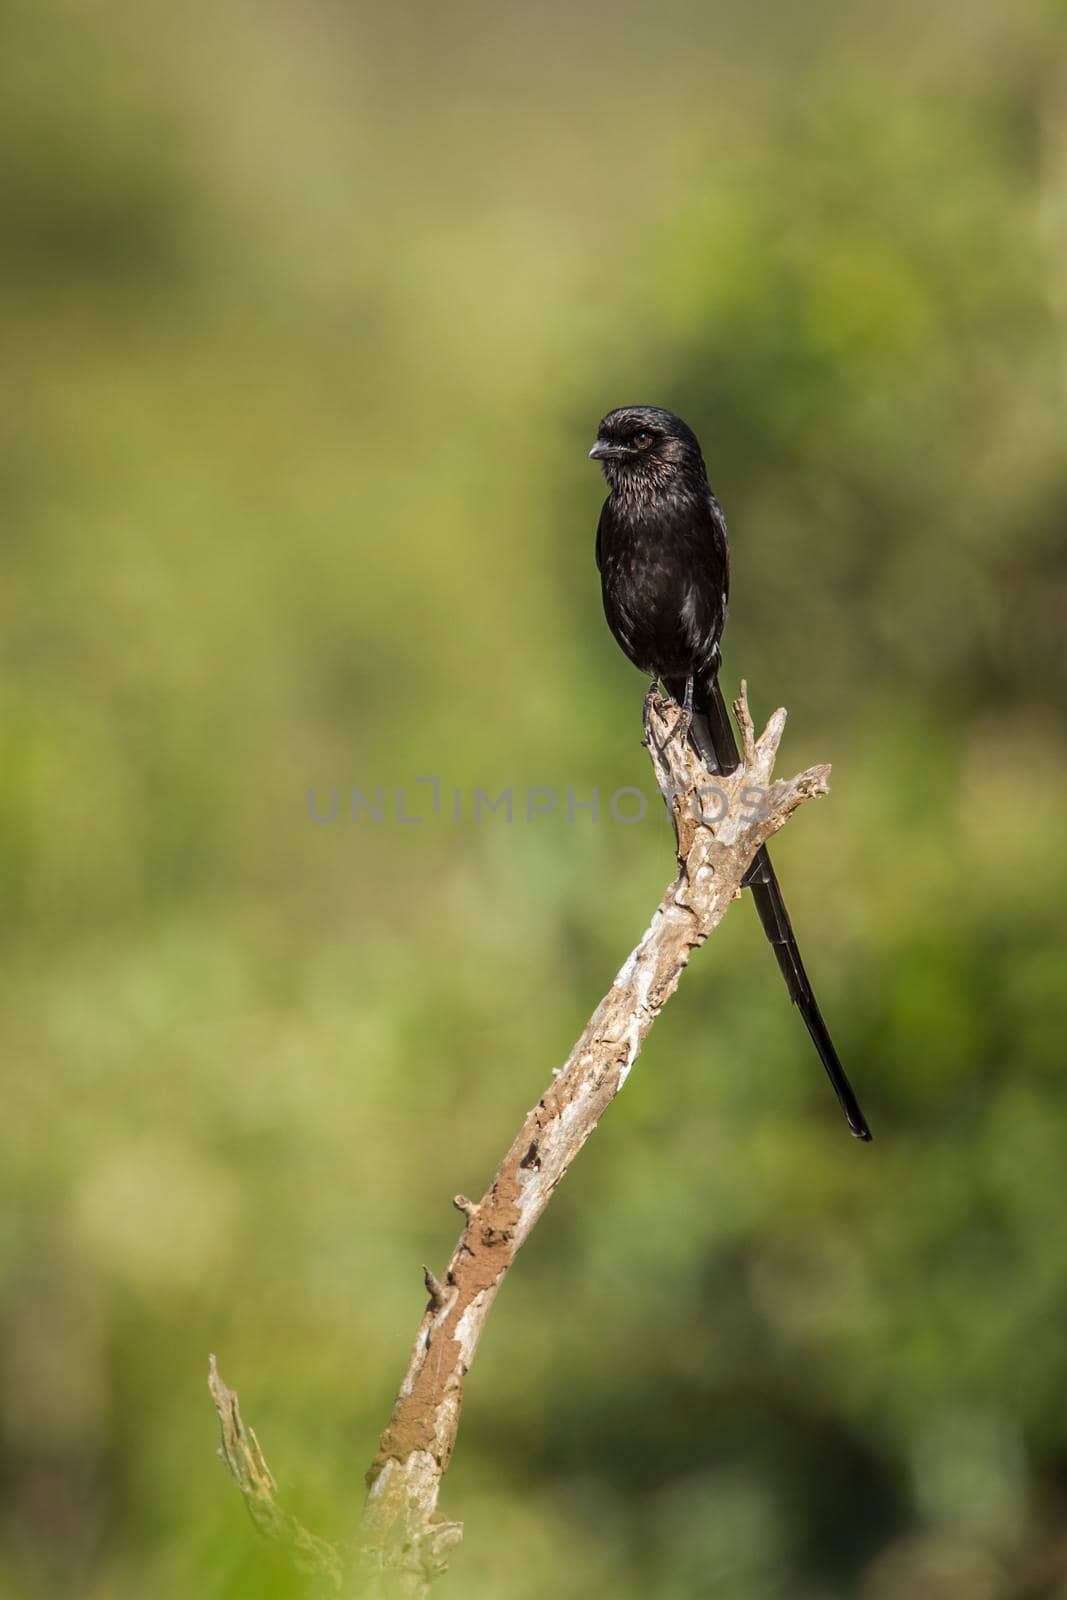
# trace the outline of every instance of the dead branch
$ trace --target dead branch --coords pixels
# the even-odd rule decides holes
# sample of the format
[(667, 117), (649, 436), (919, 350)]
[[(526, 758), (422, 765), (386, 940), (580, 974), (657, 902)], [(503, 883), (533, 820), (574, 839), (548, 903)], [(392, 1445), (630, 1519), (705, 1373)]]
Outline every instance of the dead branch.
[[(743, 877), (756, 851), (806, 799), (827, 792), (828, 766), (813, 767), (789, 781), (773, 782), (773, 766), (785, 722), (785, 710), (775, 711), (762, 735), (756, 739), (743, 683), (735, 711), (743, 738), (742, 765), (729, 777), (709, 773), (686, 739), (671, 738), (679, 713), (674, 703), (658, 699), (652, 707), (650, 753), (658, 784), (674, 822), (679, 870), (639, 944), (628, 957), (565, 1063), (527, 1116), (480, 1203), (454, 1197), (466, 1224), (442, 1279), (423, 1269), (429, 1297), (403, 1382), (370, 1469), (353, 1576), (359, 1595), (425, 1597), (462, 1535), (462, 1524), (445, 1519), (437, 1510), (440, 1487), (454, 1448), (467, 1374), (502, 1279), (576, 1156), (625, 1082), (653, 1022), (677, 986), (692, 952), (703, 944), (740, 893)], [(235, 1465), (225, 1444), (226, 1418), (223, 1414), (225, 1455), (258, 1523), (270, 1534), (284, 1533), (270, 1488), (245, 1486), (253, 1462), (263, 1463), (251, 1431), (252, 1452), (242, 1446)], [(300, 1548), (319, 1558), (338, 1553), (298, 1529)], [(236, 1397), (226, 1389), (238, 1429)]]
[(209, 1357), (209, 1388), (220, 1419), (221, 1443), (219, 1451), (242, 1493), (253, 1521), (263, 1535), (281, 1544), (299, 1571), (325, 1580), (334, 1591), (341, 1591), (343, 1576), (342, 1557), (333, 1546), (307, 1531), (279, 1505), (276, 1494), (276, 1483), (267, 1465), (254, 1430), (245, 1424), (241, 1416), (237, 1394), (225, 1384), (218, 1372), (215, 1355)]

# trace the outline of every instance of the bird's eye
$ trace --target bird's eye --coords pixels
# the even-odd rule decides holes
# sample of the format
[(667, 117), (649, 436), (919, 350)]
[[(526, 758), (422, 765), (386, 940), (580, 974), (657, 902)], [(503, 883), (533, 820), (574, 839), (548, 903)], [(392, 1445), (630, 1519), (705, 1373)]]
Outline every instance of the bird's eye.
[(646, 431), (639, 431), (634, 436), (634, 444), (641, 449), (646, 449), (652, 442), (652, 435)]

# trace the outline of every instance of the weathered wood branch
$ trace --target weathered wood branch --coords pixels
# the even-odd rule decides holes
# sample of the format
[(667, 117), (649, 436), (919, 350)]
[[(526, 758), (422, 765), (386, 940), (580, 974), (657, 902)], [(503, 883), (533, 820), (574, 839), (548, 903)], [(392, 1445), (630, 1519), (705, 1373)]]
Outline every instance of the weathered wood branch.
[[(785, 722), (785, 710), (776, 711), (757, 740), (743, 683), (735, 711), (743, 738), (742, 764), (732, 776), (710, 774), (685, 738), (672, 738), (679, 714), (673, 702), (656, 699), (650, 711), (650, 757), (675, 827), (679, 872), (654, 913), (649, 929), (623, 965), (565, 1063), (524, 1121), (480, 1203), (454, 1197), (466, 1224), (442, 1278), (424, 1268), (428, 1300), (403, 1382), (367, 1477), (368, 1489), (354, 1559), (353, 1580), (360, 1595), (425, 1597), (462, 1535), (462, 1526), (437, 1512), (440, 1487), (454, 1448), (467, 1376), (493, 1301), (511, 1264), (576, 1156), (625, 1082), (653, 1022), (677, 987), (692, 952), (704, 943), (738, 895), (753, 854), (806, 799), (827, 792), (828, 766), (813, 767), (789, 781), (773, 781), (773, 766)], [(224, 1445), (224, 1451), (257, 1521), (273, 1534), (280, 1532), (273, 1510), (263, 1519), (263, 1493), (244, 1484), (245, 1452), (236, 1467)], [(330, 1574), (324, 1559), (337, 1553), (313, 1539), (319, 1571)], [(301, 1554), (307, 1559), (309, 1535), (298, 1529)]]
[(215, 1356), (209, 1356), (209, 1388), (220, 1419), (221, 1443), (219, 1451), (242, 1493), (253, 1521), (264, 1536), (281, 1544), (299, 1571), (325, 1580), (330, 1589), (339, 1592), (342, 1588), (344, 1565), (340, 1553), (326, 1541), (310, 1533), (281, 1507), (277, 1499), (276, 1484), (264, 1457), (254, 1430), (245, 1424), (241, 1416), (237, 1394), (225, 1384), (218, 1372)]

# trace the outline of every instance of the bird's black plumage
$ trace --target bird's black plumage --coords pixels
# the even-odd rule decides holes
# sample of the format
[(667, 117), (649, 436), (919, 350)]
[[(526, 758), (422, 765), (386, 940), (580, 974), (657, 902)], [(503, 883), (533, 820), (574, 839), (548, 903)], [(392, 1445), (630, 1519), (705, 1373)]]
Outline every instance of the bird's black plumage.
[[(737, 747), (718, 680), (720, 645), (729, 600), (729, 549), (725, 516), (709, 485), (700, 446), (691, 429), (678, 417), (658, 407), (629, 405), (604, 416), (590, 457), (600, 462), (610, 488), (597, 528), (596, 555), (607, 622), (622, 651), (655, 683), (661, 681), (691, 716), (690, 735), (705, 759), (723, 773), (738, 765)], [(791, 996), (802, 1015), (854, 1135), (869, 1141), (869, 1128), (842, 1067), (811, 988), (769, 854), (764, 846), (756, 855), (746, 879)]]

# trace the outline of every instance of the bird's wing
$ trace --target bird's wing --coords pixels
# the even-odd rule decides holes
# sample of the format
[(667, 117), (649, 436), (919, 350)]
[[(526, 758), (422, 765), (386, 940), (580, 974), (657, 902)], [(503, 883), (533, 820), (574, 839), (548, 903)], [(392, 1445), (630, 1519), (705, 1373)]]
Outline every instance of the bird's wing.
[(596, 536), (595, 553), (596, 564), (598, 572), (602, 570), (602, 528), (607, 507), (607, 502), (606, 500), (599, 516)]
[(724, 513), (714, 493), (709, 493), (713, 546), (722, 571), (722, 620), (725, 625), (729, 597), (730, 579), (730, 555), (727, 525)]

